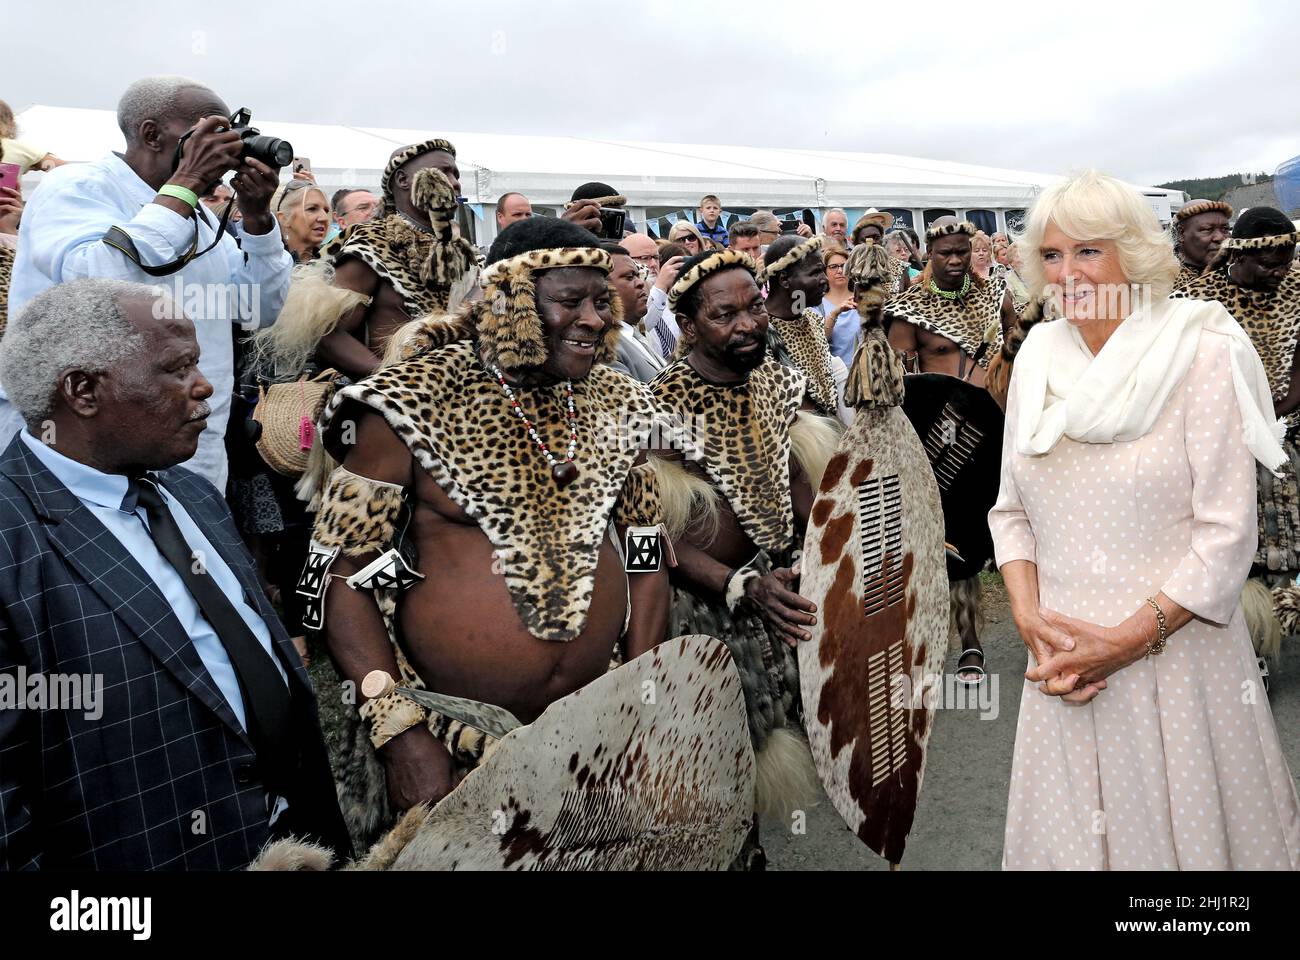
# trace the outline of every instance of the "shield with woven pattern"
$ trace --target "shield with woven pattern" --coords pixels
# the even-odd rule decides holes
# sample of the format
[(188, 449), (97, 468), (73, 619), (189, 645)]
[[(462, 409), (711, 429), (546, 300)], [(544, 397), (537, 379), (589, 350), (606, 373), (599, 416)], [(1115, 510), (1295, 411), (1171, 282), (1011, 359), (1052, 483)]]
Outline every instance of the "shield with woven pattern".
[(943, 508), (945, 538), (957, 555), (948, 554), (948, 575), (953, 582), (975, 576), (993, 556), (993, 545), (987, 517), (998, 496), (1004, 420), (1003, 413), (987, 390), (952, 376), (937, 374), (919, 374), (906, 376), (903, 409), (922, 442), (936, 479)]
[(860, 407), (826, 470), (810, 516), (804, 547), (800, 593), (818, 605), (818, 620), (811, 641), (799, 645), (799, 660), (805, 724), (817, 769), (829, 797), (852, 831), (873, 851), (898, 864), (914, 817), (934, 713), (933, 702), (921, 696), (927, 679), (941, 673), (947, 638), (948, 598), (942, 515), (938, 490), (924, 449), (907, 418), (897, 405), (874, 408)]

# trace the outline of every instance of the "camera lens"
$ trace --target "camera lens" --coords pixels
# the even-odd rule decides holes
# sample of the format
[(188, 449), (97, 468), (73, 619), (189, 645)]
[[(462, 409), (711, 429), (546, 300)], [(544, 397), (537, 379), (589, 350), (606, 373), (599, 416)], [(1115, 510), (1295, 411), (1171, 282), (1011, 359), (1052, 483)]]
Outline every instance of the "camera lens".
[(258, 160), (270, 166), (281, 168), (286, 166), (292, 161), (294, 154), (293, 146), (283, 139), (257, 134), (244, 136), (244, 155)]

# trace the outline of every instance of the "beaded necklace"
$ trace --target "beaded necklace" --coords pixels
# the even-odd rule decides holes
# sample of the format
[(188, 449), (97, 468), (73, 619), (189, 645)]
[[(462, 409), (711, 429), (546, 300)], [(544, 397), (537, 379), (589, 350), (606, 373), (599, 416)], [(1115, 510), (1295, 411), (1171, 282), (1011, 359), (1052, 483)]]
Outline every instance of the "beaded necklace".
[(932, 293), (945, 300), (954, 301), (965, 296), (970, 290), (972, 284), (970, 272), (964, 275), (962, 287), (959, 291), (952, 291), (944, 290), (938, 287), (933, 278), (929, 279), (929, 288)]
[(550, 464), (553, 481), (561, 488), (568, 486), (578, 475), (578, 469), (573, 462), (577, 444), (575, 403), (571, 381), (565, 381), (566, 413), (569, 438), (566, 454), (564, 460), (558, 460), (538, 433), (534, 424), (524, 412), (513, 390), (506, 381), (503, 371), (495, 365), (490, 365), (490, 369), (511, 405), (512, 411), (526, 429), (529, 436)]

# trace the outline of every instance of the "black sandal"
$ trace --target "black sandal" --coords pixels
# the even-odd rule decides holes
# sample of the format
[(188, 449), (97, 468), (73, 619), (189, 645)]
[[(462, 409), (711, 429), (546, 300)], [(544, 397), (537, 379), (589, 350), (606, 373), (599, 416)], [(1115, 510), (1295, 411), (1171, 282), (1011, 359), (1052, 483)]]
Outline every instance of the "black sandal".
[[(986, 674), (984, 667), (985, 657), (981, 648), (967, 648), (960, 653), (958, 661), (958, 667), (956, 671), (957, 681), (967, 687), (977, 687), (984, 682)], [(981, 662), (977, 665), (961, 666), (961, 661), (971, 654), (979, 656)], [(971, 680), (963, 679), (961, 674), (975, 672), (979, 674), (977, 679)]]

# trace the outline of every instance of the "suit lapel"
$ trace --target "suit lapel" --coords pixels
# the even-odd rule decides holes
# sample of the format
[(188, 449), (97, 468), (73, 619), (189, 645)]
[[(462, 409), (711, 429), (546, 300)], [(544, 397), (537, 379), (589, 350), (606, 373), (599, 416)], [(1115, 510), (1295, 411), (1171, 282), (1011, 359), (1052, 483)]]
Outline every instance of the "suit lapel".
[(633, 325), (628, 325), (628, 329), (623, 330), (624, 335), (628, 337), (633, 349), (642, 359), (643, 364), (648, 367), (652, 375), (663, 369), (665, 361), (651, 347), (647, 339)]
[(177, 680), (252, 747), (225, 698), (220, 693), (189, 638), (158, 587), (111, 532), (15, 437), (0, 461), (0, 470), (25, 491), (38, 515), (46, 520), (45, 533), (52, 547)]

